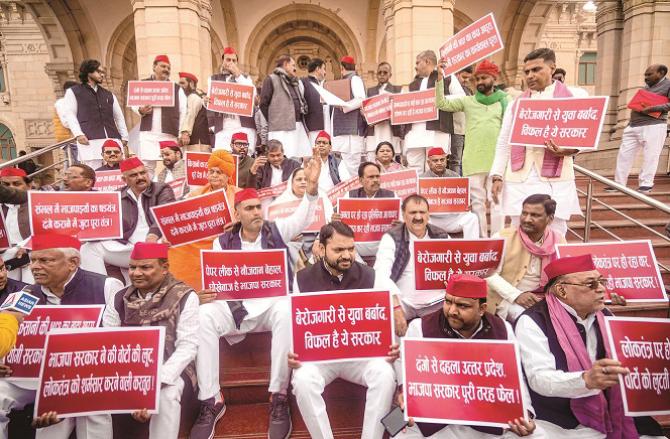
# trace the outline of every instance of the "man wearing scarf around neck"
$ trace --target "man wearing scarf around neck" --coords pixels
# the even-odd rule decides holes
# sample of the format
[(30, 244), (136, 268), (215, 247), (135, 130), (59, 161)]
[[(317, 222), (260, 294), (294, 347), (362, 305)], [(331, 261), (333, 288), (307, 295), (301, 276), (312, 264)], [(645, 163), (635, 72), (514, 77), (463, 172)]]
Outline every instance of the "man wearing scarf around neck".
[[(465, 143), (462, 159), (462, 175), (469, 178), (472, 198), (472, 211), (479, 217), (480, 233), (482, 237), (488, 236), (488, 230), (486, 214), (486, 203), (490, 196), (491, 181), (489, 175), (495, 154), (496, 144), (509, 98), (507, 94), (500, 90), (495, 90), (495, 83), (500, 73), (499, 66), (485, 59), (476, 67), (475, 74), (477, 89), (475, 96), (447, 97), (444, 93), (443, 67), (438, 68), (438, 81), (436, 85), (436, 105), (439, 110), (450, 112), (464, 112), (466, 122)], [(504, 217), (501, 213), (499, 204), (491, 204), (491, 234), (497, 233), (504, 225)]]
[(523, 313), (517, 320), (515, 330), (520, 349), (521, 360), (529, 388), (538, 426), (542, 427), (549, 438), (592, 439), (647, 439), (664, 437), (659, 424), (650, 417), (626, 417), (619, 382), (630, 371), (611, 358), (604, 321), (604, 317), (612, 314), (605, 307), (605, 280), (595, 267), (592, 256), (587, 255), (555, 259), (544, 268), (548, 281), (545, 287), (546, 297)]
[[(487, 287), (485, 280), (469, 274), (453, 274), (447, 283), (443, 307), (412, 321), (408, 328), (406, 337), (485, 340), (516, 340), (511, 325), (500, 318), (488, 312), (486, 303)], [(433, 423), (419, 423), (415, 425), (411, 417), (409, 427), (397, 437), (404, 439), (429, 437), (433, 439), (511, 439), (519, 436), (533, 438), (545, 438), (542, 428), (537, 428), (530, 413), (528, 422), (522, 418), (511, 419), (507, 431), (501, 428)], [(404, 400), (401, 389), (396, 396), (397, 404), (404, 409)], [(526, 401), (530, 400), (526, 386), (523, 382), (520, 387)], [(403, 375), (398, 373), (399, 378)]]
[(133, 421), (126, 415), (114, 415), (115, 438), (130, 437), (137, 438), (146, 437), (146, 428), (138, 423), (148, 423), (149, 439), (178, 439), (181, 407), (181, 397), (186, 386), (191, 386), (194, 390), (197, 383), (194, 362), (197, 351), (199, 325), (198, 314), (199, 298), (192, 288), (172, 276), (169, 269), (167, 244), (138, 242), (134, 245), (129, 264), (129, 274), (131, 285), (118, 292), (107, 304), (103, 317), (104, 327), (161, 326), (165, 327), (165, 344), (163, 364), (161, 371), (160, 410), (158, 414), (150, 415), (143, 409), (132, 414)]
[(277, 139), (286, 147), (285, 155), (290, 158), (303, 158), (311, 155), (311, 148), (304, 119), (308, 111), (308, 106), (304, 94), (304, 84), (297, 78), (295, 60), (288, 55), (282, 55), (277, 59), (275, 69), (264, 81), (262, 86), (259, 106), (265, 118), (268, 122), (268, 140)]
[[(567, 222), (573, 214), (578, 215), (582, 214), (577, 195), (573, 165), (573, 157), (579, 150), (562, 148), (549, 138), (545, 139), (545, 148), (513, 146), (509, 143), (513, 119), (517, 105), (515, 101), (506, 109), (496, 147), (494, 160), (489, 175), (492, 181), (491, 195), (495, 203), (502, 203), (502, 214), (511, 217), (513, 226), (518, 225), (522, 201), (528, 196), (535, 193), (544, 193), (549, 195), (559, 203), (551, 226), (565, 236), (567, 229)], [(523, 70), (528, 88), (519, 98), (542, 99), (583, 97), (583, 90), (568, 87), (559, 81), (552, 81), (552, 75), (556, 67), (556, 56), (553, 50), (546, 48), (539, 48), (531, 52), (525, 57)]]

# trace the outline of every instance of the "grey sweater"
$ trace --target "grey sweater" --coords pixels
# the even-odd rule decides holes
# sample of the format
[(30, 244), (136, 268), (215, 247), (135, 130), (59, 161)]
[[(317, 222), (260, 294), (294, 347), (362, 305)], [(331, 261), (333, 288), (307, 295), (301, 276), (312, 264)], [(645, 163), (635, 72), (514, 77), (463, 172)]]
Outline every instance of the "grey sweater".
[[(666, 124), (668, 119), (668, 111), (670, 111), (670, 102), (666, 103), (666, 104), (653, 107), (653, 111), (661, 111), (662, 113), (659, 118), (655, 118), (646, 114), (634, 111), (631, 112), (631, 118), (629, 124), (632, 127), (637, 127), (658, 124)], [(647, 86), (644, 89), (653, 93), (667, 97), (670, 99), (670, 80), (665, 77), (651, 87)]]

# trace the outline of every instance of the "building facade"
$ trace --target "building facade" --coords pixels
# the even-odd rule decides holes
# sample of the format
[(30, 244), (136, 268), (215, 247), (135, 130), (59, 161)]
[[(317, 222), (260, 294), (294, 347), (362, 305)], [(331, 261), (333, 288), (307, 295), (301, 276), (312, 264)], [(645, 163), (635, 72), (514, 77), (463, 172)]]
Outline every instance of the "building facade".
[[(488, 12), (494, 13), (506, 47), (493, 58), (503, 69), (502, 83), (523, 90), (521, 66), (524, 55), (537, 47), (550, 47), (557, 52), (559, 66), (568, 71), (566, 83), (587, 89), (592, 94), (611, 96), (607, 121), (597, 164), (604, 158), (613, 163), (621, 133), (629, 118), (626, 103), (643, 82), (643, 71), (648, 64), (670, 61), (670, 0), (596, 0), (597, 11), (582, 0), (483, 0), (478, 2), (454, 0), (339, 0), (330, 2), (295, 0), (0, 0), (0, 143), (3, 159), (9, 158), (19, 149), (31, 150), (53, 143), (53, 101), (62, 95), (63, 81), (76, 78), (76, 71), (83, 58), (99, 59), (107, 71), (106, 85), (124, 103), (127, 81), (149, 76), (153, 57), (161, 52), (170, 56), (174, 80), (180, 70), (190, 71), (202, 79), (198, 87), (207, 90), (206, 77), (218, 70), (223, 46), (236, 47), (243, 70), (259, 81), (270, 72), (277, 56), (287, 52), (297, 59), (299, 74), (305, 74), (308, 61), (315, 56), (327, 60), (329, 78), (339, 77), (338, 59), (346, 53), (356, 58), (358, 71), (368, 84), (373, 86), (376, 64), (385, 60), (393, 66), (392, 83), (407, 84), (413, 79), (415, 55), (426, 48), (436, 50), (452, 34)], [(138, 119), (127, 110), (128, 127), (136, 125)], [(6, 146), (5, 137), (13, 137), (14, 148)], [(579, 159), (592, 164), (591, 153)]]

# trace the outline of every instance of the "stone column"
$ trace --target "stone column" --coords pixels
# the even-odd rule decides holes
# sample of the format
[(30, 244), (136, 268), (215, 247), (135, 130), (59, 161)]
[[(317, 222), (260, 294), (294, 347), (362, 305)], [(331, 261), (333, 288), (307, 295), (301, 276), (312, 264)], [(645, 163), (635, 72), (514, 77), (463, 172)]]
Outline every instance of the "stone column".
[(154, 57), (159, 54), (168, 54), (172, 67), (172, 80), (178, 80), (177, 71), (188, 71), (198, 76), (201, 82), (198, 86), (206, 85), (205, 79), (211, 74), (211, 40), (209, 33), (211, 18), (211, 7), (210, 0), (131, 0), (133, 9), (139, 78), (145, 78), (151, 74)]
[(444, 41), (453, 34), (453, 22), (454, 0), (384, 0), (384, 15), (387, 32), (387, 50), (393, 69), (394, 82), (400, 84), (408, 84), (415, 76), (414, 68), (416, 55), (424, 50), (432, 49), (439, 55), (438, 50)]

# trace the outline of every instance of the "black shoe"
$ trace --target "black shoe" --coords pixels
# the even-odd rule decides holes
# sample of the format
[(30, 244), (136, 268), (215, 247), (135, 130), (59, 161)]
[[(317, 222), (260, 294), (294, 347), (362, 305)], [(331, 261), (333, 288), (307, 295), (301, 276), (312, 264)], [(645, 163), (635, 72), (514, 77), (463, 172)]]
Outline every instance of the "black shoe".
[(192, 439), (212, 439), (214, 435), (216, 424), (226, 411), (225, 400), (215, 404), (215, 398), (213, 397), (201, 402), (200, 411), (198, 417), (191, 430), (189, 438)]
[(288, 396), (280, 393), (274, 393), (271, 398), (270, 409), (270, 416), (268, 432), (268, 439), (287, 439), (290, 435), (292, 430), (292, 426)]
[(641, 186), (638, 188), (638, 192), (645, 193), (651, 193), (652, 189), (652, 187), (650, 186)]

